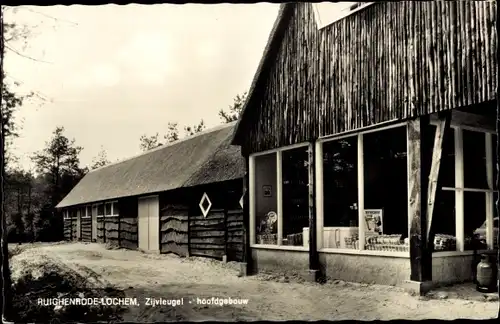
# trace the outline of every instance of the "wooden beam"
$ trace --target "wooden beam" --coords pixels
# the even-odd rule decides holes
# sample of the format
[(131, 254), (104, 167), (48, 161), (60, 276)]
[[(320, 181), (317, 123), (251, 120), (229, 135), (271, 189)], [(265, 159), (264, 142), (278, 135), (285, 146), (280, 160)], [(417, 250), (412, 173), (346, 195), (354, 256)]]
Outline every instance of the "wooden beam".
[(426, 147), (424, 138), (426, 134), (425, 129), (429, 122), (428, 115), (419, 119), (415, 119), (408, 122), (407, 130), (408, 148), (408, 178), (409, 182), (408, 186), (409, 190), (409, 221), (410, 225), (409, 234), (409, 241), (410, 263), (411, 270), (410, 279), (414, 281), (422, 282), (431, 280), (432, 274), (432, 255), (426, 243), (426, 201), (428, 176), (428, 164), (423, 162), (431, 160), (432, 147)]
[(434, 208), (436, 197), (438, 183), (438, 179), (441, 162), (443, 143), (445, 136), (446, 132), (450, 127), (451, 117), (450, 113), (445, 113), (442, 117), (438, 126), (436, 129), (432, 154), (432, 159), (428, 183), (427, 204), (427, 229), (426, 233), (427, 243), (429, 243), (430, 233), (432, 225)]
[(365, 226), (364, 203), (364, 161), (363, 154), (364, 150), (363, 143), (363, 134), (358, 134), (357, 151), (357, 167), (358, 189), (358, 220), (359, 242), (359, 249), (364, 251), (365, 247)]
[[(461, 126), (466, 128), (469, 127), (474, 128), (478, 128), (495, 131), (496, 130), (494, 121), (490, 117), (478, 114), (467, 112), (462, 111), (454, 109), (449, 112), (451, 115), (451, 125), (456, 126)], [(442, 120), (437, 114), (433, 114), (430, 118), (434, 122)]]
[(317, 248), (316, 241), (316, 219), (315, 196), (315, 186), (314, 182), (315, 176), (315, 146), (314, 142), (310, 142), (308, 149), (308, 180), (309, 222), (309, 270), (319, 270), (319, 261)]

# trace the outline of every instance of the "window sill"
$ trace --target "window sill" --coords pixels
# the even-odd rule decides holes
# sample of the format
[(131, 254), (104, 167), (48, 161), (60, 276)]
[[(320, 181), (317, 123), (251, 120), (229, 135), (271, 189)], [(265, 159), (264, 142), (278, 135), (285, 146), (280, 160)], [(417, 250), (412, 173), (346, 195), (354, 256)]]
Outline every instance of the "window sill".
[(81, 217), (81, 219), (88, 219), (92, 217), (90, 216), (83, 216), (85, 217)]
[(309, 248), (301, 246), (295, 246), (277, 245), (257, 244), (251, 244), (250, 246), (251, 248), (262, 249), (278, 250), (293, 251), (305, 251), (305, 252), (309, 251)]
[[(460, 256), (472, 256), (474, 253), (474, 251), (444, 251), (440, 252), (434, 252), (433, 254), (433, 258), (436, 257), (441, 257)], [(496, 253), (496, 251), (494, 250), (478, 250), (477, 253), (478, 255), (482, 253)]]
[(401, 258), (410, 258), (409, 252), (399, 252), (383, 251), (367, 250), (345, 249), (326, 248), (322, 248), (317, 251), (321, 253), (342, 254), (358, 255), (375, 256), (394, 257)]

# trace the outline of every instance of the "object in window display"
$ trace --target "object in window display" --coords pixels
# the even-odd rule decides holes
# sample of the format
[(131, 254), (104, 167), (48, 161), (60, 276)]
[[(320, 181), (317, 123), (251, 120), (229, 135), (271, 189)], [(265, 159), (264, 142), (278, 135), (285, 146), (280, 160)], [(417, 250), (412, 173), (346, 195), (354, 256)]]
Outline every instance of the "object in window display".
[(456, 251), (456, 239), (455, 237), (451, 235), (441, 234), (436, 234), (434, 238), (434, 251)]
[(365, 250), (387, 251), (396, 252), (403, 252), (408, 251), (408, 246), (406, 243), (405, 239), (402, 239), (403, 235), (401, 234), (392, 234), (388, 235), (372, 235), (366, 238), (366, 243)]
[[(481, 226), (474, 230), (473, 235), (479, 240), (480, 244), (486, 248), (487, 247), (486, 238), (487, 221), (485, 221)], [(493, 221), (494, 223), (493, 231), (493, 235), (494, 247), (497, 247), (498, 243), (498, 224), (499, 218), (495, 217)]]
[(272, 211), (266, 214), (266, 215), (259, 225), (258, 232), (259, 233), (258, 237), (258, 244), (277, 244), (277, 234), (276, 236), (277, 228), (277, 216), (276, 212)]
[(367, 209), (365, 210), (366, 232), (368, 233), (372, 233), (383, 234), (383, 224), (382, 220), (383, 220), (382, 216), (383, 212), (382, 209)]

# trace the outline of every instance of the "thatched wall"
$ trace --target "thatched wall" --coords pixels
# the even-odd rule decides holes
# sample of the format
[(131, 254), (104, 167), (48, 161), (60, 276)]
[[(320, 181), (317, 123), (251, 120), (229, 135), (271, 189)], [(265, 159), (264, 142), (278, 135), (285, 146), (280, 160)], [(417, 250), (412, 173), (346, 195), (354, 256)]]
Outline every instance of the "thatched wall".
[[(166, 192), (160, 195), (160, 235), (161, 253), (172, 253), (182, 256), (199, 256), (220, 259), (226, 254), (228, 261), (241, 261), (243, 257), (243, 214), (238, 202), (241, 194), (241, 180), (229, 182), (201, 186)], [(204, 217), (199, 207), (200, 199), (206, 192), (212, 204), (212, 206), (208, 214)]]
[(73, 240), (72, 231), (73, 226), (72, 221), (71, 219), (65, 219), (63, 220), (64, 236), (65, 240)]
[(161, 253), (173, 253), (182, 256), (189, 256), (188, 241), (189, 241), (188, 234), (188, 229), (189, 225), (188, 220), (189, 216), (188, 215), (189, 208), (181, 204), (170, 204), (166, 203), (160, 210), (160, 249)]
[(105, 221), (105, 217), (97, 217), (97, 242), (100, 243), (106, 243), (105, 230), (104, 226), (106, 219)]
[(92, 218), (81, 218), (81, 232), (80, 236), (82, 241), (87, 242), (91, 242), (92, 240)]

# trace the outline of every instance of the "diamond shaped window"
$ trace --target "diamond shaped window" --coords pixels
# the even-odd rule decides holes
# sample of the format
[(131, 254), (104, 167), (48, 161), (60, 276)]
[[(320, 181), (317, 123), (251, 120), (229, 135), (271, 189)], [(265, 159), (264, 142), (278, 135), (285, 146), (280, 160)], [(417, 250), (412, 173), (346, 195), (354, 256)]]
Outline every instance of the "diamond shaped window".
[(202, 212), (204, 217), (206, 217), (209, 212), (212, 205), (212, 204), (207, 194), (205, 193), (204, 193), (201, 199), (199, 206)]

